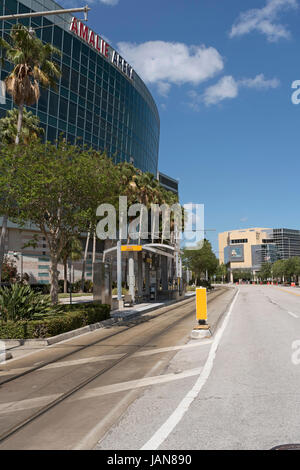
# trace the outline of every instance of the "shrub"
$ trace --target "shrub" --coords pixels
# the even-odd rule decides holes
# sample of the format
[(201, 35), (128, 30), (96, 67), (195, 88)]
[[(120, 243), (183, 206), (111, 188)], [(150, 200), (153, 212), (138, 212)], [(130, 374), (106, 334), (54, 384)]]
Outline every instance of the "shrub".
[[(59, 279), (58, 284), (59, 289), (59, 293), (63, 293), (64, 291), (64, 281), (63, 279)], [(67, 281), (67, 285), (69, 288), (69, 284)]]
[(47, 338), (53, 336), (98, 322), (110, 318), (110, 306), (102, 304), (95, 304), (88, 306), (84, 306), (82, 309), (82, 304), (74, 304), (65, 314), (61, 314), (54, 316), (47, 316), (43, 319), (38, 320), (20, 321), (14, 322), (10, 321), (0, 324), (0, 337), (5, 339)]
[[(84, 291), (85, 293), (89, 293), (93, 291), (93, 282), (90, 280), (85, 280), (84, 283)], [(72, 292), (77, 293), (79, 293), (81, 290), (81, 280), (77, 280), (76, 282), (72, 284)]]
[(187, 286), (187, 291), (195, 291), (196, 289), (196, 287), (194, 286), (189, 286), (191, 285)]
[[(117, 295), (118, 292), (117, 287), (116, 287), (112, 289), (112, 295)], [(123, 287), (122, 288), (122, 295), (124, 295), (128, 293), (128, 289), (127, 289)]]
[(91, 293), (93, 290), (93, 282), (90, 280), (86, 280), (84, 284), (84, 292)]
[(39, 292), (45, 295), (51, 294), (50, 293), (50, 284), (31, 284), (31, 289), (35, 292)]
[(212, 287), (210, 282), (206, 280), (198, 280), (197, 285), (199, 287), (204, 287), (208, 289), (211, 289)]
[(2, 276), (1, 281), (7, 283), (12, 283), (16, 282), (19, 278), (16, 265), (16, 261), (8, 258), (9, 257), (5, 257), (3, 262), (2, 269)]
[(3, 321), (9, 321), (30, 320), (36, 315), (43, 315), (58, 312), (61, 308), (58, 306), (54, 306), (51, 304), (51, 300), (49, 296), (45, 296), (40, 292), (34, 292), (28, 285), (14, 284), (10, 287), (4, 287), (0, 288), (0, 316)]

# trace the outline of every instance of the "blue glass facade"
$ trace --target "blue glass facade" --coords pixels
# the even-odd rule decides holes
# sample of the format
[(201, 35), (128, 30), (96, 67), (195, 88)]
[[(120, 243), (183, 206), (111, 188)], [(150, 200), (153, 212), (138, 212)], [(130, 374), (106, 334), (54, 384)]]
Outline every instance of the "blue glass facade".
[[(71, 19), (70, 15), (28, 18), (19, 21), (35, 30), (38, 37), (44, 41), (51, 43), (62, 51), (62, 56), (56, 60), (62, 72), (57, 91), (50, 89), (43, 91), (37, 105), (27, 108), (39, 116), (41, 124), (45, 130), (47, 140), (54, 141), (63, 133), (71, 143), (79, 139), (84, 143), (97, 149), (106, 151), (116, 162), (127, 161), (132, 163), (143, 171), (149, 171), (155, 175), (157, 171), (160, 124), (158, 111), (152, 96), (138, 75), (134, 71), (132, 81), (114, 65), (81, 39), (69, 31)], [(1, 15), (37, 11), (61, 9), (61, 7), (51, 0), (23, 0), (19, 2), (15, 0), (4, 0), (0, 6)], [(1, 21), (0, 26), (4, 38), (8, 38), (10, 28), (15, 21)], [(7, 96), (5, 105), (0, 103), (0, 118), (4, 115), (6, 110), (13, 107), (12, 100)], [(6, 60), (1, 69), (1, 81), (11, 72), (11, 65)]]

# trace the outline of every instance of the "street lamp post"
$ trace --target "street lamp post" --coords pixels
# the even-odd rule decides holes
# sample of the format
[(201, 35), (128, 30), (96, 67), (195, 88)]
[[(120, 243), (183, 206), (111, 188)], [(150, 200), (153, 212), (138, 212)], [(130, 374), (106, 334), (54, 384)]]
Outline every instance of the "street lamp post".
[(83, 21), (87, 21), (87, 14), (90, 9), (88, 6), (84, 6), (86, 7), (57, 10), (43, 11), (37, 12), (23, 13), (19, 14), (15, 14), (0, 16), (0, 20), (20, 19), (24, 18), (33, 17), (46, 16), (63, 14), (70, 13), (83, 12), (85, 16)]

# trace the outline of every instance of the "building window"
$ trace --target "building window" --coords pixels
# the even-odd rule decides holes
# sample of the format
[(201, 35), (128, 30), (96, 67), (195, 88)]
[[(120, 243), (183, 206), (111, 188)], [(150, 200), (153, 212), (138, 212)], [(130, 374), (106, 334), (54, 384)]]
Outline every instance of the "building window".
[(234, 239), (236, 240), (231, 240), (230, 243), (233, 244), (239, 244), (248, 243), (248, 239)]

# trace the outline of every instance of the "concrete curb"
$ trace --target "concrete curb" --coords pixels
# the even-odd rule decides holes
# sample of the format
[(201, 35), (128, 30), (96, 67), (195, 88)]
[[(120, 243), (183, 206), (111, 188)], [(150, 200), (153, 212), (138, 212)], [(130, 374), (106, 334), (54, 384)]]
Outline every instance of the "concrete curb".
[(191, 339), (196, 339), (211, 338), (212, 336), (210, 330), (203, 330), (193, 329), (190, 336)]
[(147, 308), (141, 311), (133, 310), (129, 312), (115, 311), (111, 313), (112, 318), (93, 324), (63, 333), (49, 338), (41, 339), (1, 339), (7, 349), (13, 349), (19, 346), (29, 345), (42, 346), (47, 346), (58, 343), (62, 341), (70, 339), (95, 330), (116, 324), (120, 324), (124, 321), (132, 319), (155, 310), (164, 308), (174, 304), (180, 303), (184, 304), (190, 301), (195, 296), (191, 295), (186, 299), (175, 300), (164, 303), (166, 304)]

